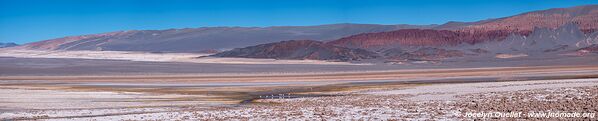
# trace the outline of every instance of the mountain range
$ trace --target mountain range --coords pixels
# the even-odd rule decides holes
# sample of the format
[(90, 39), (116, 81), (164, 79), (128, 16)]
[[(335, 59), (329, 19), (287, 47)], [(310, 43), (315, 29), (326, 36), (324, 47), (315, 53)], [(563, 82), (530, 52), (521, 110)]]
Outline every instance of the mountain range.
[[(377, 57), (386, 60), (440, 60), (450, 58), (488, 55), (492, 55), (498, 58), (504, 58), (519, 57), (533, 55), (578, 55), (582, 52), (595, 52), (596, 45), (598, 42), (598, 9), (597, 5), (553, 9), (531, 12), (509, 17), (467, 23), (465, 22), (458, 23), (452, 22), (432, 28), (422, 29), (405, 29), (383, 32), (357, 34), (323, 43), (328, 46), (339, 47), (349, 49), (357, 49), (366, 50), (375, 54), (367, 56), (354, 56), (354, 58), (330, 59), (333, 60), (356, 60), (369, 59), (361, 57)], [(235, 54), (217, 54), (213, 56), (226, 57), (264, 57), (259, 55), (245, 56), (250, 54)], [(253, 48), (257, 46), (255, 46), (240, 49), (250, 49), (263, 50), (266, 52), (257, 52), (252, 54), (266, 54), (276, 50)], [(341, 55), (333, 54), (327, 54), (334, 57)], [(308, 57), (311, 54), (303, 54)], [(277, 44), (287, 44), (283, 42)], [(323, 59), (330, 57), (320, 57)], [(317, 51), (313, 53), (321, 53)]]
[(507, 17), (491, 19), (473, 22), (450, 22), (440, 25), (386, 25), (364, 24), (337, 24), (313, 26), (242, 27), (212, 27), (177, 29), (161, 30), (139, 30), (112, 32), (99, 34), (66, 37), (30, 43), (12, 48), (19, 49), (52, 50), (94, 50), (166, 52), (203, 52), (218, 53), (211, 56), (218, 57), (233, 57), (256, 58), (331, 60), (350, 61), (375, 59), (390, 60), (439, 60), (450, 58), (490, 55), (500, 58), (517, 57), (533, 55), (559, 55), (592, 53), (597, 51), (598, 39), (598, 5), (588, 5), (566, 8), (559, 8), (529, 12)]
[(284, 40), (297, 39), (326, 40), (332, 40), (351, 35), (362, 33), (389, 31), (410, 28), (431, 28), (435, 25), (386, 25), (364, 24), (329, 24), (331, 25), (307, 26), (287, 26), (265, 27), (213, 27), (193, 28), (179, 29), (157, 30), (142, 30), (122, 31), (88, 35), (66, 37), (30, 43), (18, 47), (24, 49), (47, 50), (95, 50), (118, 51), (135, 51), (158, 52), (214, 52), (264, 43), (276, 42)]
[[(329, 60), (351, 61), (368, 59), (401, 60), (440, 60), (455, 57), (490, 55), (497, 55), (497, 58), (506, 58), (505, 55), (543, 55), (550, 54), (554, 55), (563, 54), (581, 54), (585, 53), (598, 52), (598, 32), (594, 32), (589, 34), (584, 34), (575, 23), (569, 23), (557, 28), (537, 28), (527, 35), (523, 35), (515, 33), (505, 34), (491, 34), (496, 36), (458, 34), (443, 30), (438, 31), (434, 30), (399, 30), (390, 32), (372, 33), (358, 35), (327, 42), (322, 42), (311, 40), (301, 40), (302, 44), (296, 44), (297, 40), (286, 41), (273, 43), (264, 44), (243, 48), (239, 48), (213, 55), (219, 57), (267, 58), (284, 59), (306, 59)], [(384, 41), (382, 40), (392, 40), (389, 42), (373, 45), (371, 43)], [(347, 40), (363, 42), (346, 44)], [(465, 37), (455, 39), (457, 35), (465, 35)], [(466, 40), (478, 41), (480, 42), (471, 42)], [(478, 37), (482, 39), (470, 38), (472, 37)], [(440, 39), (429, 39), (431, 38), (442, 38)]]
[(0, 48), (12, 47), (17, 46), (18, 46), (18, 44), (9, 42), (6, 43), (0, 42)]

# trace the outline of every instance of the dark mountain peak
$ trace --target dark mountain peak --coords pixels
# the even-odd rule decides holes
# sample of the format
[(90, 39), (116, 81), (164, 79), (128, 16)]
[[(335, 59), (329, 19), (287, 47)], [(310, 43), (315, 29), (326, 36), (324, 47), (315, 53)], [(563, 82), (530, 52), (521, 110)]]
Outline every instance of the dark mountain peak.
[(10, 42), (0, 42), (0, 48), (12, 47), (17, 46), (18, 46), (18, 44)]
[(404, 46), (452, 46), (462, 44), (464, 43), (473, 44), (481, 42), (488, 40), (497, 40), (505, 38), (512, 33), (508, 31), (459, 31), (443, 30), (421, 29), (404, 29), (400, 30), (386, 32), (360, 34), (347, 37), (332, 41), (328, 43), (333, 44), (340, 46), (352, 48), (358, 48), (374, 50), (379, 49), (392, 48)]
[(386, 51), (383, 52), (387, 59), (396, 60), (440, 60), (448, 58), (458, 57), (462, 57), (466, 55), (465, 54), (464, 52), (459, 50), (451, 50), (442, 48), (430, 47), (423, 47), (412, 51), (410, 51), (390, 49)]
[(258, 45), (257, 46), (265, 47), (269, 47), (271, 49), (280, 49), (278, 48), (285, 49), (295, 49), (302, 48), (317, 47), (321, 47), (326, 46), (323, 42), (312, 40), (286, 40), (288, 41), (284, 41), (278, 42), (270, 43)]
[(233, 57), (256, 58), (262, 58), (285, 59), (300, 59), (323, 60), (333, 60), (348, 61), (357, 60), (377, 58), (377, 54), (375, 53), (360, 49), (353, 49), (335, 46), (318, 41), (310, 40), (290, 40), (286, 41), (271, 43), (263, 44), (242, 48), (238, 48), (213, 55), (213, 56), (218, 57)]

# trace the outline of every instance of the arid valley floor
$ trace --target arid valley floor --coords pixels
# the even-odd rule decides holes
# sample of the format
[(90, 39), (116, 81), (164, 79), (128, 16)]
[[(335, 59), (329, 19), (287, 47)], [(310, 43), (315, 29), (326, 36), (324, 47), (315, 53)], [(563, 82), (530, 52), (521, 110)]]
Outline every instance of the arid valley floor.
[[(525, 62), (530, 60), (507, 59), (494, 62), (493, 66), (480, 66), (483, 62), (456, 62), (436, 64), (387, 65), (381, 64), (360, 64), (329, 62), (322, 62), (318, 64), (306, 64), (302, 61), (282, 62), (276, 60), (228, 61), (233, 63), (211, 63), (223, 61), (194, 60), (188, 56), (176, 56), (176, 61), (165, 59), (159, 62), (142, 60), (156, 55), (147, 55), (137, 58), (114, 59), (114, 56), (84, 58), (80, 56), (58, 57), (47, 57), (53, 54), (22, 54), (18, 57), (6, 54), (0, 58), (0, 120), (196, 120), (392, 120), (452, 120), (505, 119), (596, 120), (595, 115), (589, 115), (598, 112), (598, 58), (592, 57), (544, 59), (535, 63)], [(585, 117), (572, 118), (556, 117), (537, 117), (526, 115), (519, 117), (468, 117), (467, 113), (478, 113), (480, 112), (520, 112), (524, 114), (545, 112), (588, 113)], [(168, 58), (172, 56), (159, 54), (148, 60), (161, 60), (155, 58)], [(276, 61), (277, 64), (263, 65), (264, 62)]]
[(411, 0), (298, 0), (218, 0), (214, 1), (180, 0), (0, 0), (0, 121), (252, 121), (528, 121), (598, 121), (598, 15), (598, 0), (552, 0), (548, 1), (526, 0)]

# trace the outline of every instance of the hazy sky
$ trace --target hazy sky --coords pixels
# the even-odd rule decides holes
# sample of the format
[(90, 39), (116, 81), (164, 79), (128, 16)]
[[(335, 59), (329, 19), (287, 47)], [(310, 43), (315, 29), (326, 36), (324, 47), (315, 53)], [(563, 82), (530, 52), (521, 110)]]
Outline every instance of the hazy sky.
[(341, 23), (394, 24), (440, 24), (450, 21), (474, 21), (492, 18), (498, 18), (535, 10), (593, 4), (598, 4), (598, 0), (246, 0), (108, 0), (0, 0), (0, 42), (11, 42), (24, 43), (73, 35), (89, 34), (123, 30), (167, 29), (172, 28), (188, 28), (222, 26), (254, 26), (313, 25)]

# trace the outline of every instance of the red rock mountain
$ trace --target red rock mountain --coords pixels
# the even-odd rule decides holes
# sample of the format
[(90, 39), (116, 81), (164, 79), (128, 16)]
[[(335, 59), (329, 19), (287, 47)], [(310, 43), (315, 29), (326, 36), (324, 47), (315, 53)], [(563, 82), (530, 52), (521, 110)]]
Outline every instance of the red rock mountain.
[[(416, 29), (406, 29), (388, 32), (372, 33), (360, 34), (347, 37), (336, 40), (328, 43), (340, 46), (353, 48), (372, 49), (384, 49), (393, 48), (401, 46), (439, 46), (456, 45), (460, 44), (465, 43), (473, 44), (481, 42), (485, 40), (499, 40), (505, 38), (513, 32), (496, 30), (497, 31), (486, 31), (466, 32), (446, 30)], [(520, 34), (526, 34), (525, 32)]]
[[(517, 15), (495, 19), (491, 19), (482, 21), (474, 22), (466, 22), (460, 23), (456, 22), (450, 23), (436, 27), (436, 29), (447, 29), (451, 30), (472, 31), (491, 31), (502, 30), (522, 32), (527, 32), (532, 31), (535, 27), (544, 28), (551, 28), (553, 29), (561, 26), (567, 23), (574, 23), (578, 25), (583, 32), (589, 33), (597, 29), (598, 29), (598, 5), (588, 5), (584, 6), (580, 6), (567, 8), (557, 8), (545, 10), (529, 12)], [(454, 24), (458, 23), (458, 25)]]
[[(598, 11), (597, 5), (566, 8), (552, 9), (541, 11), (531, 12), (509, 17), (466, 23), (468, 22), (452, 22), (439, 26), (435, 29), (406, 29), (384, 32), (358, 34), (327, 42), (317, 44), (327, 46), (319, 46), (318, 50), (327, 50), (323, 48), (330, 47), (348, 49), (362, 49), (374, 53), (371, 57), (381, 57), (388, 60), (438, 60), (449, 58), (488, 54), (511, 53), (541, 54), (546, 53), (556, 53), (574, 50), (579, 48), (586, 47), (591, 44), (598, 44), (598, 41), (593, 40), (598, 33), (589, 33), (598, 30)], [(240, 49), (236, 49), (234, 53), (227, 53), (227, 57), (288, 58), (286, 54), (297, 55), (295, 51), (307, 51), (299, 48), (309, 48), (307, 47), (296, 47), (308, 45), (306, 44), (298, 44), (285, 49), (287, 43), (271, 43), (269, 44), (261, 45)], [(301, 56), (294, 56), (290, 59), (319, 59), (317, 58), (311, 58), (309, 54), (298, 54)], [(277, 50), (266, 49), (272, 47), (280, 47), (277, 51), (281, 51), (287, 54), (271, 53)], [(360, 52), (359, 57), (370, 57), (361, 54), (366, 54), (369, 52)], [(339, 53), (331, 53), (327, 55), (346, 55)], [(584, 49), (590, 51), (594, 47)], [(329, 60), (335, 58), (326, 58), (323, 60)], [(256, 50), (266, 50), (264, 51), (254, 51)], [(310, 50), (306, 52), (314, 52)]]
[(576, 24), (580, 30), (587, 34), (592, 32), (598, 30), (598, 5), (589, 5), (567, 8), (559, 8), (540, 11), (530, 12), (513, 16), (496, 19), (492, 19), (475, 22), (451, 22), (439, 26), (434, 29), (406, 29), (386, 32), (358, 34), (332, 41), (330, 43), (338, 46), (367, 49), (383, 49), (394, 48), (400, 46), (448, 46), (466, 43), (473, 44), (491, 40), (501, 40), (512, 34), (527, 36), (536, 28), (544, 28), (555, 29), (566, 24), (571, 23)]

